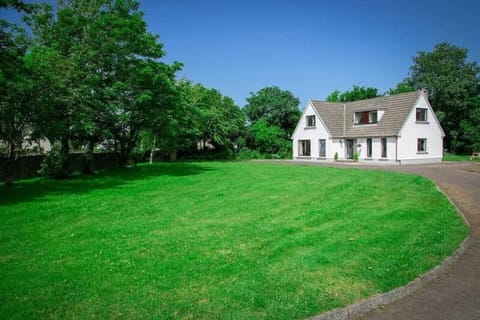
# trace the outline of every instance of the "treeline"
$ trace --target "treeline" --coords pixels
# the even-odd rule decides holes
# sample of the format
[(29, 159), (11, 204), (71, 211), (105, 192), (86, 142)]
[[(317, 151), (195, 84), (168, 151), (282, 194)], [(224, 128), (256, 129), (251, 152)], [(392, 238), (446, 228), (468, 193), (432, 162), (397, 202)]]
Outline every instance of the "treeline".
[[(25, 153), (25, 142), (48, 139), (53, 147), (41, 168), (44, 175), (63, 179), (70, 175), (69, 155), (72, 151), (84, 153), (85, 162), (84, 173), (91, 173), (93, 169), (91, 165), (93, 153), (99, 151), (116, 153), (119, 165), (124, 166), (133, 160), (159, 157), (163, 159), (191, 158), (244, 159), (268, 157), (291, 157), (291, 135), (300, 117), (299, 100), (290, 92), (274, 86), (261, 89), (247, 97), (247, 105), (242, 109), (230, 98), (222, 95), (219, 91), (185, 79), (178, 80), (176, 75), (184, 66), (179, 62), (168, 64), (161, 61), (165, 54), (159, 38), (149, 32), (138, 2), (134, 0), (72, 0), (58, 1), (55, 10), (47, 4), (32, 4), (16, 0), (0, 0), (0, 9), (18, 10), (25, 18), (22, 26), (0, 20), (0, 152), (4, 157), (4, 179), (7, 184), (13, 183), (13, 174), (19, 155)], [(327, 101), (344, 102), (424, 89), (429, 92), (431, 103), (446, 134), (444, 145), (452, 153), (469, 153), (480, 150), (480, 94), (479, 67), (477, 62), (467, 62), (468, 50), (442, 42), (431, 52), (420, 52), (415, 56), (408, 77), (386, 93), (380, 93), (376, 88), (355, 86), (347, 92), (334, 91), (327, 97)]]
[(126, 166), (133, 156), (158, 153), (173, 160), (180, 155), (187, 157), (207, 154), (225, 158), (244, 157), (261, 157), (267, 154), (281, 157), (290, 153), (289, 137), (300, 115), (298, 108), (299, 100), (290, 93), (275, 87), (265, 88), (251, 95), (245, 111), (238, 107), (231, 98), (223, 96), (219, 91), (193, 83), (187, 79), (177, 80), (175, 75), (183, 66), (178, 62), (168, 64), (161, 61), (165, 54), (157, 36), (149, 32), (137, 0), (81, 0), (59, 1), (55, 10), (47, 4), (28, 4), (21, 1), (8, 0), (0, 2), (0, 8), (14, 9), (22, 13), (29, 31), (25, 31), (22, 27), (2, 20), (0, 32), (0, 139), (6, 160), (4, 180), (8, 184), (13, 183), (13, 172), (26, 140), (39, 141), (46, 138), (54, 146), (42, 166), (42, 174), (57, 178), (66, 178), (70, 175), (68, 156), (72, 150), (82, 150), (85, 154), (85, 173), (90, 173), (92, 155), (98, 148), (116, 153), (120, 166)]

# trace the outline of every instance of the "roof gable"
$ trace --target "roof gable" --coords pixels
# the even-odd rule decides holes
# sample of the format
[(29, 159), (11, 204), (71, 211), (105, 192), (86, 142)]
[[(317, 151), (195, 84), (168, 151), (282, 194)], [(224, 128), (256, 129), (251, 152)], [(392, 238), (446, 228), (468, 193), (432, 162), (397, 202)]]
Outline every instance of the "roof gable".
[(323, 126), (329, 135), (330, 136), (332, 136), (332, 134), (321, 115), (318, 112), (313, 103), (314, 102), (310, 100), (306, 107), (305, 107), (299, 120), (291, 136), (292, 140), (295, 135), (298, 129), (302, 126), (305, 116), (310, 107), (318, 117), (321, 125)]
[[(317, 101), (312, 101), (312, 105), (323, 119), (326, 126), (332, 134), (333, 137), (354, 137), (377, 136), (397, 136), (399, 132), (406, 120), (410, 111), (422, 94), (422, 90), (408, 93), (394, 95), (343, 103), (333, 103)], [(384, 111), (382, 118), (376, 124), (368, 125), (354, 125), (353, 121), (355, 112), (364, 111), (369, 111), (372, 110)]]

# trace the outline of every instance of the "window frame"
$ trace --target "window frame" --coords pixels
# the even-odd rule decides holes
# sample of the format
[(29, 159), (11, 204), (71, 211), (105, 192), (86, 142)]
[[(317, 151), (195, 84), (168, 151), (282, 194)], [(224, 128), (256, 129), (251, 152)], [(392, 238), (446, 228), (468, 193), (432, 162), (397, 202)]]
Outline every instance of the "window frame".
[[(326, 139), (319, 139), (319, 157), (324, 158), (326, 157)], [(323, 146), (323, 155), (322, 152), (322, 144)]]
[[(417, 153), (422, 154), (427, 153), (427, 138), (418, 138), (417, 141)], [(424, 148), (421, 148), (422, 147)]]
[(381, 138), (381, 158), (387, 158), (388, 156), (388, 148), (387, 150), (388, 141), (386, 137), (382, 137), (384, 138)]
[[(371, 110), (367, 111), (358, 111), (354, 112), (354, 125), (363, 125), (374, 124), (378, 124), (378, 110)], [(376, 114), (375, 115), (375, 116), (372, 115)], [(375, 120), (372, 119), (376, 118), (375, 119)]]
[[(316, 119), (315, 115), (307, 115), (306, 118), (306, 127), (308, 128), (312, 128), (316, 127)], [(310, 120), (313, 119), (313, 121), (311, 125)]]
[[(418, 107), (417, 109), (416, 107), (416, 120), (414, 121), (423, 123), (428, 122), (428, 108), (422, 108)], [(423, 114), (423, 118), (422, 116)]]
[[(311, 155), (311, 140), (305, 139), (301, 140), (298, 140), (298, 156), (301, 157), (310, 157)], [(308, 148), (305, 147), (309, 146), (308, 147)], [(309, 152), (304, 152), (307, 151)]]

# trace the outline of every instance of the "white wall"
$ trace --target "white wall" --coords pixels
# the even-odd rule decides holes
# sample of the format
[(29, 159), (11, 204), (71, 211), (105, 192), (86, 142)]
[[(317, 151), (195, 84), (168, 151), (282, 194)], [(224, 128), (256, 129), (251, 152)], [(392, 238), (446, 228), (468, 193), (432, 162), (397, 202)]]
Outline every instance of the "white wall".
[(367, 158), (367, 138), (357, 138), (357, 144), (356, 142), (357, 151), (359, 155), (359, 161), (387, 161), (391, 162), (396, 160), (396, 137), (387, 137), (387, 157), (382, 159), (381, 154), (381, 137), (372, 137), (372, 154), (370, 158)]
[[(311, 140), (311, 154), (310, 158), (315, 159), (319, 158), (319, 139), (326, 139), (326, 154), (327, 158), (334, 157), (330, 155), (332, 148), (332, 144), (329, 138), (329, 134), (318, 116), (310, 103), (309, 103), (306, 108), (292, 136), (293, 144), (293, 157), (294, 159), (298, 157), (298, 140)], [(306, 116), (315, 115), (315, 127), (307, 128)]]
[[(417, 103), (412, 109), (401, 131), (398, 140), (398, 158), (402, 163), (415, 162), (432, 162), (441, 161), (443, 156), (443, 145), (442, 132), (437, 120), (430, 106), (423, 95), (421, 95)], [(428, 109), (427, 114), (427, 123), (416, 123), (416, 108), (418, 107)], [(427, 153), (417, 153), (417, 138), (427, 138)]]

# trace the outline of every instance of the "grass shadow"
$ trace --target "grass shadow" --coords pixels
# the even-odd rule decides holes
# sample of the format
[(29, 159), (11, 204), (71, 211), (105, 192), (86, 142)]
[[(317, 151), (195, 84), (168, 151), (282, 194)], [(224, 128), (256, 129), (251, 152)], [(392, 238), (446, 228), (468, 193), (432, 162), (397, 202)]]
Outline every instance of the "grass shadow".
[(54, 194), (58, 195), (79, 194), (90, 192), (93, 190), (111, 188), (120, 186), (136, 180), (146, 179), (161, 176), (173, 176), (178, 177), (195, 175), (214, 170), (211, 166), (195, 163), (181, 162), (179, 163), (156, 163), (152, 165), (143, 164), (133, 167), (99, 171), (91, 175), (74, 175), (70, 179), (62, 180), (50, 180), (42, 178), (36, 178), (19, 181), (12, 186), (8, 187), (4, 185), (0, 186), (0, 206), (5, 206), (21, 202), (34, 200), (44, 196)]

